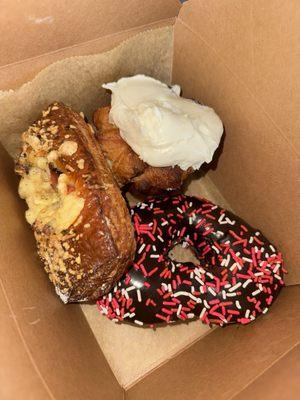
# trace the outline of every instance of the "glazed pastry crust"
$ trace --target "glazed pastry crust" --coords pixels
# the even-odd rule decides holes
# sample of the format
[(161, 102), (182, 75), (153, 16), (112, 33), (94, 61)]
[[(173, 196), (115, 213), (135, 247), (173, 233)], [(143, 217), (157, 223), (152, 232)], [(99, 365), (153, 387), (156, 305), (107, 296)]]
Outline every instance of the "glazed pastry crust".
[[(46, 223), (39, 215), (32, 223), (38, 247), (38, 253), (44, 263), (45, 269), (61, 298), (65, 302), (91, 301), (108, 292), (114, 283), (118, 281), (132, 261), (135, 253), (135, 240), (128, 210), (119, 188), (96, 141), (92, 127), (84, 121), (84, 117), (60, 103), (54, 103), (43, 113), (43, 117), (22, 134), (23, 146), (22, 151), (16, 166), (16, 171), (23, 179), (36, 169), (37, 158), (44, 169), (43, 176), (50, 180), (54, 193), (63, 177), (67, 188), (62, 196), (66, 196), (71, 192), (76, 200), (80, 201), (83, 206), (76, 218), (69, 226), (59, 230), (53, 219)], [(61, 197), (55, 205), (58, 209), (66, 197)]]
[(97, 139), (104, 154), (108, 162), (114, 176), (120, 187), (129, 184), (129, 190), (144, 194), (156, 194), (168, 190), (176, 190), (180, 188), (184, 180), (192, 173), (192, 169), (183, 172), (179, 166), (171, 167), (153, 167), (142, 161), (126, 142), (122, 138), (117, 127), (109, 122), (109, 116), (110, 106), (99, 108), (94, 114), (94, 123), (98, 130)]

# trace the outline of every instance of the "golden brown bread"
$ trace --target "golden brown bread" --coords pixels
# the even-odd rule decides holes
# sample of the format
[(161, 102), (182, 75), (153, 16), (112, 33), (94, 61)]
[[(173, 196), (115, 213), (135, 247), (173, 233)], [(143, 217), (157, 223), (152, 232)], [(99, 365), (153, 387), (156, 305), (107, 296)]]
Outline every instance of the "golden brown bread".
[(135, 250), (134, 232), (132, 227), (128, 210), (124, 200), (101, 151), (95, 139), (92, 127), (85, 122), (83, 117), (62, 104), (54, 103), (43, 113), (43, 117), (22, 134), (23, 148), (16, 167), (17, 173), (21, 175), (19, 191), (21, 197), (26, 199), (29, 209), (26, 214), (27, 221), (32, 224), (37, 242), (39, 255), (44, 262), (45, 268), (63, 302), (90, 301), (109, 291), (112, 286), (122, 275), (133, 259)]
[(109, 116), (110, 106), (99, 108), (94, 114), (94, 123), (98, 130), (97, 139), (114, 176), (120, 187), (130, 183), (130, 191), (146, 194), (156, 194), (166, 190), (176, 190), (180, 188), (183, 182), (192, 171), (192, 168), (184, 172), (179, 166), (171, 167), (153, 167), (142, 161), (126, 142), (122, 138), (117, 127), (109, 122)]

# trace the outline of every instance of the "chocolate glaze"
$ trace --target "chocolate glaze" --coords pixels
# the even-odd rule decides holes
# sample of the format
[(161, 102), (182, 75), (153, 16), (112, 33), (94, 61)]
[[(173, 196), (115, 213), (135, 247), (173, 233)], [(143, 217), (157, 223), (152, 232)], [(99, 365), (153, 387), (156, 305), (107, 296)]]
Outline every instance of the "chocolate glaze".
[[(98, 302), (99, 309), (112, 320), (133, 322), (139, 325), (147, 324), (151, 325), (164, 322), (171, 322), (199, 317), (204, 323), (223, 325), (231, 323), (249, 323), (262, 313), (266, 313), (284, 284), (283, 279), (284, 269), (281, 255), (275, 248), (261, 233), (233, 214), (215, 205), (208, 200), (180, 195), (173, 195), (147, 200), (133, 208), (131, 212), (136, 234), (137, 250), (133, 266), (108, 295), (101, 298)], [(178, 262), (171, 259), (168, 254), (170, 249), (181, 241), (189, 244), (196, 254), (200, 264)]]

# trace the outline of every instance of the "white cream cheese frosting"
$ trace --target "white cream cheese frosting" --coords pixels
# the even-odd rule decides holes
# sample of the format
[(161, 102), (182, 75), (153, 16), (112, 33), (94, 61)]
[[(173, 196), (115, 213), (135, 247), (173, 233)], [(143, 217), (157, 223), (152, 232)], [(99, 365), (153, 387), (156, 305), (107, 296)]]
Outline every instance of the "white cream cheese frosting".
[(112, 91), (111, 108), (109, 116), (110, 122), (114, 124), (119, 128), (121, 136), (142, 160), (154, 167), (179, 166), (185, 171), (189, 168), (198, 169), (204, 162), (209, 163), (212, 159), (213, 155), (219, 144), (223, 131), (223, 123), (212, 108), (199, 104), (194, 101), (180, 97), (180, 88), (177, 84), (171, 87), (153, 78), (143, 75), (137, 75), (132, 77), (122, 78), (116, 82), (104, 84), (103, 87)]

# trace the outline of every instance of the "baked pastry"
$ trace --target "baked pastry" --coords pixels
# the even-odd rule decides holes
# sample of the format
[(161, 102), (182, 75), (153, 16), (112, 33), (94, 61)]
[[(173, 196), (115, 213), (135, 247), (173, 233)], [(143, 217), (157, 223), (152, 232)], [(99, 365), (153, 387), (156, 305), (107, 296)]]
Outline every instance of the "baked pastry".
[(109, 122), (109, 116), (110, 106), (98, 108), (94, 114), (94, 123), (98, 130), (96, 136), (102, 150), (114, 176), (120, 187), (129, 184), (129, 191), (138, 192), (144, 194), (156, 194), (166, 190), (175, 190), (180, 189), (184, 180), (192, 173), (193, 169), (189, 168), (186, 172), (177, 166), (173, 167), (153, 167), (142, 161), (127, 143), (123, 140), (117, 127)]
[(122, 275), (133, 259), (135, 251), (134, 234), (126, 204), (96, 141), (92, 127), (86, 123), (83, 117), (61, 103), (54, 103), (42, 114), (42, 118), (32, 125), (22, 136), (23, 147), (16, 166), (16, 171), (21, 177), (19, 188), (19, 194), (27, 203), (26, 219), (32, 226), (37, 241), (38, 253), (44, 263), (44, 267), (55, 287), (56, 291), (64, 302), (91, 301), (108, 292), (112, 286)]

